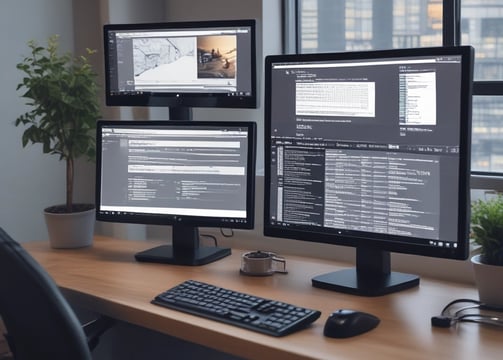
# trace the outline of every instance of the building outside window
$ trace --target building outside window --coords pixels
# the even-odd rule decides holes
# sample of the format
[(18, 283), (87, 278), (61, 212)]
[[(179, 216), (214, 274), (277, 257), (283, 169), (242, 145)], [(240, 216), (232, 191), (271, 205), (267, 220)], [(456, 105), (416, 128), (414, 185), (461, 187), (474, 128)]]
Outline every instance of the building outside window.
[(287, 20), (293, 21), (297, 30), (297, 37), (289, 43), (296, 47), (287, 51), (305, 53), (436, 46), (449, 45), (472, 45), (475, 49), (472, 148), (472, 172), (476, 175), (503, 175), (503, 0), (302, 0), (287, 0)]

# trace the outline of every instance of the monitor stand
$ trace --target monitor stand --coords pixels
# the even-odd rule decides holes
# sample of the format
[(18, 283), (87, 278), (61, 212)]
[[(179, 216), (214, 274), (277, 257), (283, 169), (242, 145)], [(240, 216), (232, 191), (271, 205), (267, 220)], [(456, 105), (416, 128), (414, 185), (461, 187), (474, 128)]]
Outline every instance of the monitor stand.
[(419, 277), (415, 275), (390, 271), (390, 252), (368, 247), (357, 247), (357, 255), (356, 268), (347, 269), (316, 276), (312, 280), (312, 285), (316, 287), (346, 293), (364, 296), (379, 296), (411, 288), (419, 285)]
[[(150, 249), (135, 254), (135, 260), (142, 262), (149, 262), (192, 266), (208, 264), (231, 254), (230, 248), (208, 247), (200, 247), (198, 227), (179, 225), (172, 225), (172, 245), (163, 245)], [(174, 106), (169, 108), (169, 116), (170, 120), (175, 120), (188, 121), (192, 120), (192, 108), (184, 106)]]
[(150, 249), (135, 254), (135, 259), (140, 262), (148, 262), (194, 266), (207, 264), (220, 259), (231, 254), (230, 248), (210, 247), (202, 247), (199, 243), (199, 228), (179, 225), (172, 226), (172, 245), (163, 245)]

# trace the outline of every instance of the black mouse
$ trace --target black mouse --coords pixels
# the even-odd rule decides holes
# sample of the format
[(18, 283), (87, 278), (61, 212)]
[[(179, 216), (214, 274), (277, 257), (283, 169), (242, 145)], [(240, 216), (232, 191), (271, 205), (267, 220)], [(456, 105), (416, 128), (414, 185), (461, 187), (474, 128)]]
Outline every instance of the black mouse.
[(377, 326), (380, 322), (379, 318), (371, 314), (365, 312), (346, 309), (341, 309), (332, 313), (327, 319), (324, 328), (324, 335), (328, 337), (339, 338), (345, 338), (355, 336), (371, 330)]

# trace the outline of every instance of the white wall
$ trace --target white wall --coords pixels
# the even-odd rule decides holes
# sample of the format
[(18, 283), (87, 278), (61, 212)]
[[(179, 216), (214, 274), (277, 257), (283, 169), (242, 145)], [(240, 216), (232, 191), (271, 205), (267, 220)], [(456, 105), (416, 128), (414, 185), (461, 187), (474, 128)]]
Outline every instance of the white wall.
[[(65, 201), (65, 172), (64, 163), (59, 161), (57, 157), (43, 154), (39, 144), (22, 149), (21, 140), (23, 129), (14, 126), (15, 119), (29, 109), (15, 88), (22, 78), (22, 73), (16, 69), (16, 65), (28, 52), (27, 42), (33, 38), (43, 44), (50, 35), (59, 33), (62, 51), (72, 51), (74, 47), (74, 29), (72, 0), (1, 0), (0, 5), (0, 44), (2, 48), (0, 59), (0, 66), (2, 73), (0, 105), (2, 116), (0, 123), (0, 225), (18, 241), (41, 240), (47, 239), (47, 232), (43, 218), (42, 211), (45, 207)], [(141, 2), (132, 0), (99, 0), (109, 6), (110, 21), (122, 22), (163, 21), (165, 0), (142, 0)], [(94, 169), (92, 164), (81, 162), (77, 164), (76, 183), (76, 201), (92, 201), (94, 197)], [(148, 110), (125, 109), (126, 116), (148, 116)], [(129, 115), (134, 110), (140, 115)], [(80, 6), (82, 0), (73, 0)]]
[(123, 23), (156, 22), (160, 22), (164, 20), (164, 14), (165, 0), (144, 0), (140, 1), (134, 0), (108, 0), (109, 6), (109, 19), (110, 23)]
[(43, 44), (51, 34), (60, 34), (61, 47), (65, 50), (73, 50), (72, 2), (67, 0), (1, 0), (0, 5), (0, 44), (3, 52), (0, 58), (0, 67), (2, 71), (0, 86), (0, 107), (1, 111), (0, 130), (0, 226), (20, 241), (48, 238), (43, 220), (42, 209), (47, 206), (64, 202), (65, 195), (64, 184), (64, 165), (54, 156), (43, 155), (40, 146), (30, 146), (23, 149), (21, 143), (22, 128), (15, 127), (14, 122), (17, 117), (28, 110), (16, 87), (22, 78), (22, 73), (16, 69), (16, 64), (29, 54), (26, 43), (33, 38)]

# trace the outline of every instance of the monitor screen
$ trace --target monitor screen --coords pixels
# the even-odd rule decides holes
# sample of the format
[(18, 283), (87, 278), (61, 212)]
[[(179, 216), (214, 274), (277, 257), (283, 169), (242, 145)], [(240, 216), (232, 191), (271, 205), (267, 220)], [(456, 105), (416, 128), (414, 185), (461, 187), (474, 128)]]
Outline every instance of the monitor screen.
[(97, 127), (96, 198), (97, 220), (111, 222), (171, 225), (173, 229), (172, 246), (165, 245), (136, 255), (137, 260), (192, 265), (200, 265), (229, 254), (231, 250), (212, 247), (199, 247), (198, 226), (251, 229), (254, 225), (255, 145), (255, 122), (173, 121), (99, 121)]
[(318, 276), (313, 279), (313, 286), (364, 295), (378, 295), (418, 285), (419, 277), (390, 271), (390, 252), (396, 252), (454, 259), (466, 259), (468, 254), (470, 149), (473, 52), (472, 47), (445, 47), (322, 54), (267, 56), (265, 70), (265, 188), (264, 235), (356, 247), (356, 268)]
[(109, 24), (104, 26), (105, 72), (106, 84), (106, 104), (114, 106), (144, 106), (253, 108), (257, 107), (256, 77), (255, 20), (221, 21), (126, 24)]

